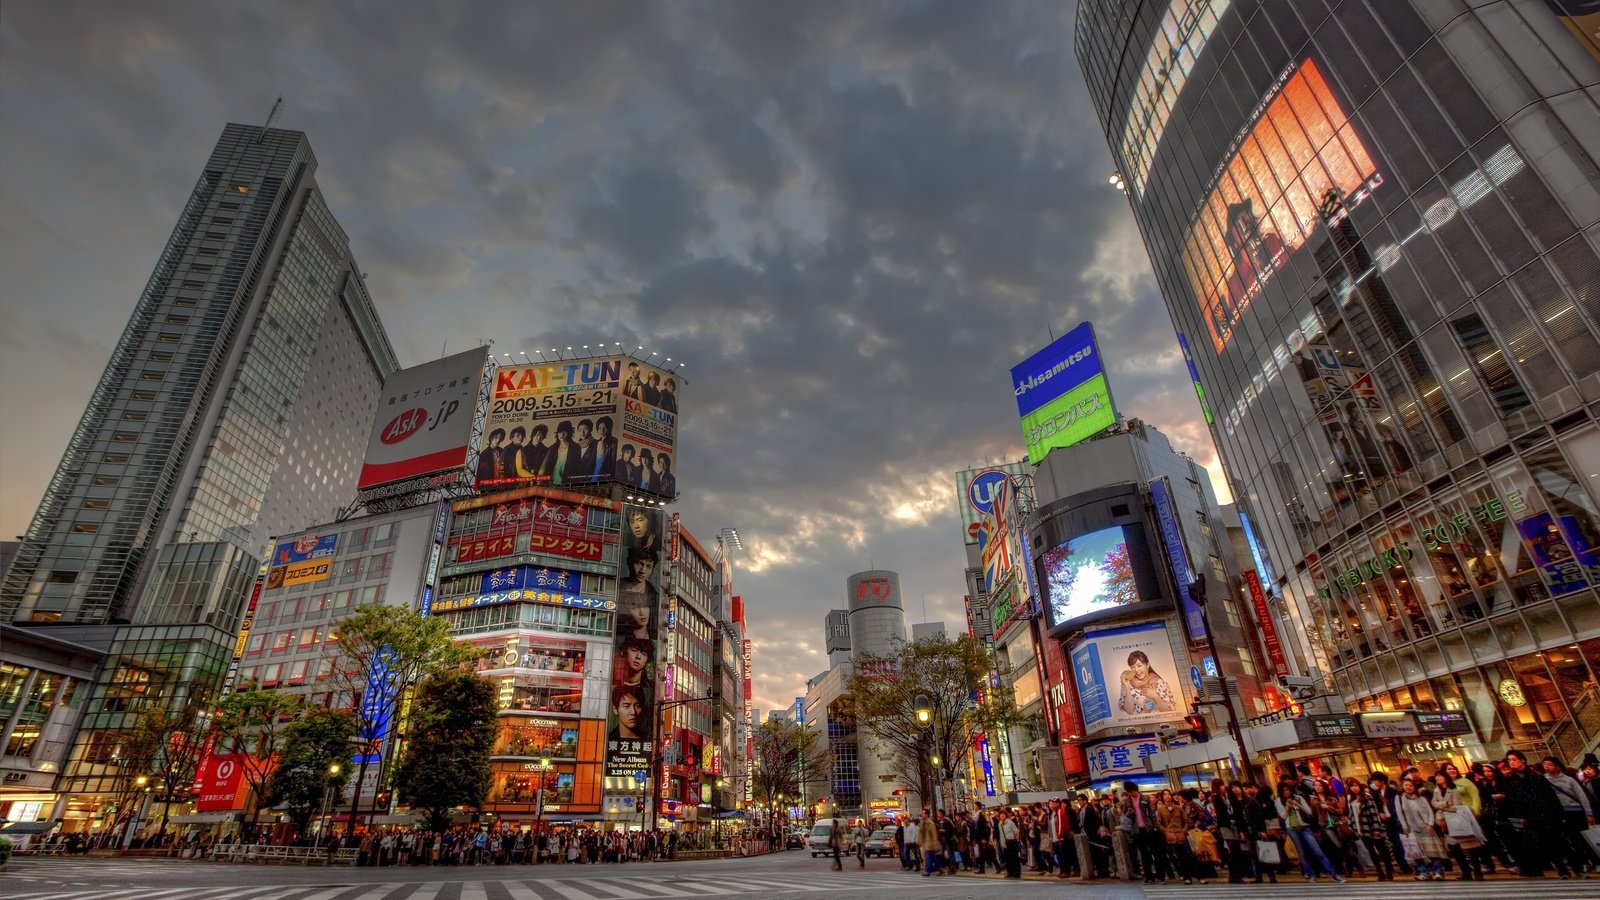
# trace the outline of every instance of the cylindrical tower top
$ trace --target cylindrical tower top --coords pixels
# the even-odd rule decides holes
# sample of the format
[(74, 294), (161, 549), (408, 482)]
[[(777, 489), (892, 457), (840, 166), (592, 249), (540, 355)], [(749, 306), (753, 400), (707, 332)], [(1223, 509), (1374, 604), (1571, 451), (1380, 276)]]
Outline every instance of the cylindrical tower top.
[(899, 576), (897, 572), (885, 570), (869, 570), (850, 575), (847, 579), (847, 600), (852, 614), (862, 609), (890, 608), (903, 611)]

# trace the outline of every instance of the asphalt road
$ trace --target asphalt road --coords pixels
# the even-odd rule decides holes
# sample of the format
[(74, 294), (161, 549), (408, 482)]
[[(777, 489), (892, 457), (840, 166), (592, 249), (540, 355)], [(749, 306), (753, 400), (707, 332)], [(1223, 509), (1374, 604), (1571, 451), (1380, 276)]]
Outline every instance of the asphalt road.
[[(7, 873), (0, 875), (0, 897), (4, 900), (309, 900), (634, 900), (703, 897), (751, 898), (782, 894), (786, 900), (882, 897), (886, 900), (963, 900), (981, 898), (1039, 898), (1063, 894), (1059, 885), (1032, 881), (1020, 883), (973, 877), (925, 878), (901, 871), (897, 859), (875, 859), (834, 872), (828, 859), (815, 859), (798, 850), (754, 858), (612, 865), (477, 866), (384, 868), (268, 866), (183, 860), (14, 858)], [(1107, 899), (1144, 900), (1136, 886), (1114, 885), (1103, 890)], [(1088, 896), (1089, 887), (1073, 891)]]
[(2, 900), (426, 900), (645, 900), (705, 897), (748, 898), (782, 894), (786, 900), (881, 897), (885, 900), (998, 900), (1069, 897), (1084, 900), (1306, 900), (1311, 893), (1329, 900), (1423, 900), (1594, 900), (1600, 896), (1600, 880), (1571, 881), (1502, 879), (1479, 883), (1402, 881), (1381, 884), (1368, 880), (1339, 885), (1326, 881), (1313, 885), (1285, 875), (1280, 884), (1142, 886), (1136, 883), (1062, 881), (1032, 877), (1020, 882), (968, 875), (927, 878), (901, 871), (896, 860), (871, 859), (863, 870), (852, 863), (840, 872), (831, 871), (831, 861), (793, 850), (757, 858), (645, 864), (377, 868), (270, 866), (181, 860), (14, 858), (0, 880)]

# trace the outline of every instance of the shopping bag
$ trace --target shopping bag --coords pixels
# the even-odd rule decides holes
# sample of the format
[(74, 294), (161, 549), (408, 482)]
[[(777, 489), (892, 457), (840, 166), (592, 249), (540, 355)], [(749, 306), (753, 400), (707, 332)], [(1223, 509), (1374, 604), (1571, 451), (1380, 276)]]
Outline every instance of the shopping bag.
[(1277, 844), (1269, 841), (1257, 842), (1256, 853), (1258, 860), (1265, 865), (1274, 866), (1281, 864), (1282, 858)]
[(1354, 842), (1354, 849), (1357, 865), (1365, 871), (1372, 871), (1376, 868), (1375, 863), (1367, 846), (1365, 840), (1358, 840)]
[(1475, 818), (1469, 809), (1457, 807), (1442, 812), (1442, 818), (1448, 836), (1454, 838), (1482, 838)]
[(1404, 859), (1410, 861), (1422, 859), (1423, 855), (1419, 845), (1415, 838), (1408, 834), (1400, 834), (1401, 853)]
[(1600, 857), (1600, 825), (1596, 825), (1587, 828), (1581, 833), (1586, 845), (1594, 853)]

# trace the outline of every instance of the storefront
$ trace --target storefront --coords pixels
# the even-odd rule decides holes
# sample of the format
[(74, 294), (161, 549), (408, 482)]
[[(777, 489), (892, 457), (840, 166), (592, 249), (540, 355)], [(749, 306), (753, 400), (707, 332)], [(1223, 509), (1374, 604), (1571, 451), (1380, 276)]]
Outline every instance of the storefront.
[(1447, 746), (1435, 746), (1432, 741), (1396, 744), (1391, 756), (1375, 756), (1370, 764), (1391, 770), (1397, 765), (1414, 764), (1427, 768), (1427, 762), (1449, 758), (1461, 763), (1500, 759), (1508, 749), (1517, 749), (1534, 758), (1550, 755), (1573, 763), (1600, 741), (1600, 639), (1589, 639), (1423, 680), (1399, 689), (1363, 698), (1355, 706), (1362, 710), (1388, 710), (1408, 707), (1465, 711), (1473, 731)]

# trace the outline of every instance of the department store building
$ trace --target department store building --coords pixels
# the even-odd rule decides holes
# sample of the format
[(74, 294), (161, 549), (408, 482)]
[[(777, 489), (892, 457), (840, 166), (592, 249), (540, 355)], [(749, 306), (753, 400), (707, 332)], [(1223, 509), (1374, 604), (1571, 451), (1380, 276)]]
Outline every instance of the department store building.
[(1447, 741), (1396, 741), (1334, 755), (1336, 765), (1369, 766), (1497, 756), (1512, 747), (1573, 761), (1600, 745), (1600, 429), (1600, 167), (1600, 48), (1576, 4), (1538, 0), (1480, 3), (1439, 0), (1084, 2), (1076, 24), (1075, 45), (1115, 166), (1139, 226), (1243, 517), (1252, 557), (1296, 673), (1319, 672), (1352, 710), (1465, 709), (1475, 733)]

